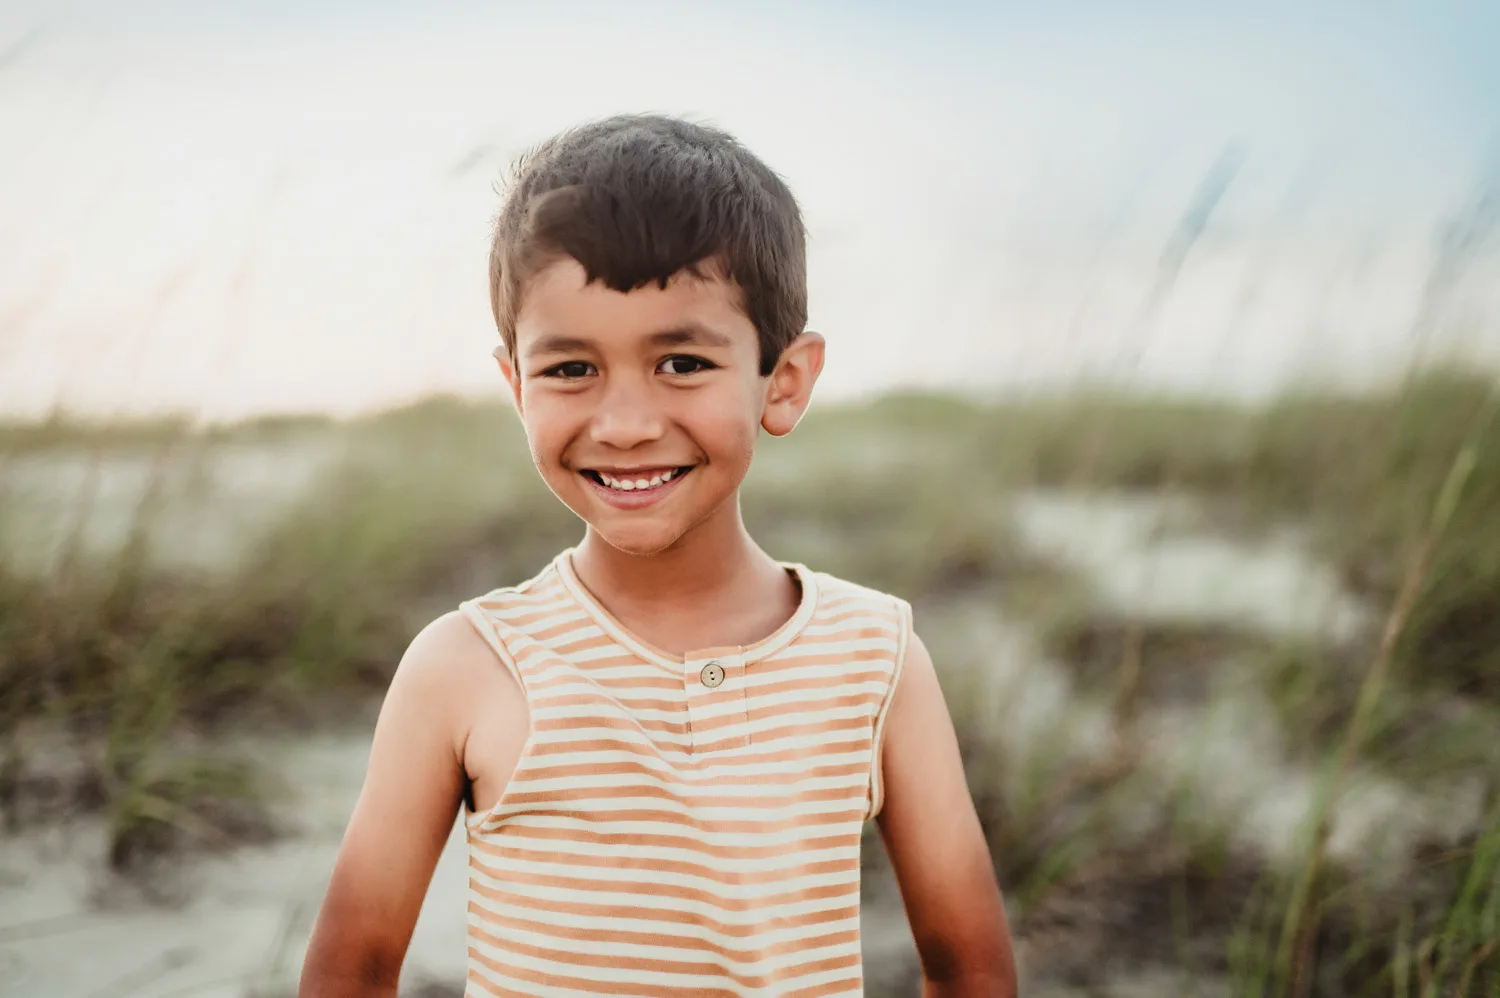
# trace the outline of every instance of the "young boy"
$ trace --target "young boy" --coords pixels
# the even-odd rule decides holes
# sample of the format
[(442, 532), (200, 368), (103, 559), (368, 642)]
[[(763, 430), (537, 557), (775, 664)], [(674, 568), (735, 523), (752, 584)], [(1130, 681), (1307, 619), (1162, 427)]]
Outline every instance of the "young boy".
[(555, 137), (522, 160), (496, 224), (491, 256), (491, 298), (503, 345), (496, 352), (544, 482), (587, 525), (584, 538), (529, 582), (472, 599), (422, 630), (399, 663), (377, 725), (366, 781), (343, 842), (303, 969), (302, 998), (396, 995), (399, 970), (439, 853), (462, 803), (470, 853), (468, 995), (861, 995), (859, 896), (861, 827), (874, 816), (891, 858), (920, 955), (926, 996), (1014, 996), (1016, 984), (1005, 913), (932, 663), (901, 600), (768, 556), (745, 531), (737, 497), (759, 433), (787, 435), (802, 417), (824, 360), (824, 340), (806, 330), (805, 236), (798, 207), (783, 181), (726, 134), (666, 117), (637, 116), (608, 119)]

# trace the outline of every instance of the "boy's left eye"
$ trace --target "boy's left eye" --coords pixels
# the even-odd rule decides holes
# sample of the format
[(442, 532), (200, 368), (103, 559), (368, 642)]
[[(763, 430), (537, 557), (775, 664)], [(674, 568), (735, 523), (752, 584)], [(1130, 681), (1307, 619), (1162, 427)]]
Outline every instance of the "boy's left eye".
[(669, 374), (680, 375), (695, 373), (699, 371), (711, 369), (716, 365), (702, 358), (686, 355), (674, 355), (663, 360), (657, 369), (661, 372)]

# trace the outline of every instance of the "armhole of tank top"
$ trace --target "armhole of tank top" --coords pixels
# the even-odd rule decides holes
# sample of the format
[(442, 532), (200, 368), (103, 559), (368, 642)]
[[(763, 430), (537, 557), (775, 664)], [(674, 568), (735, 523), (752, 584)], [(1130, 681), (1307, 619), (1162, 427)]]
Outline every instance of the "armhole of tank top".
[(523, 695), (529, 697), (527, 686), (517, 663), (501, 638), (493, 621), (478, 604), (477, 600), (469, 600), (461, 603), (460, 608), (471, 624), (496, 655), (518, 684)]
[(877, 713), (872, 743), (872, 754), (870, 766), (870, 805), (868, 818), (873, 819), (879, 814), (884, 802), (883, 774), (881, 762), (886, 722), (899, 683), (912, 629), (912, 612), (909, 602), (894, 597), (898, 625), (897, 648), (887, 690)]

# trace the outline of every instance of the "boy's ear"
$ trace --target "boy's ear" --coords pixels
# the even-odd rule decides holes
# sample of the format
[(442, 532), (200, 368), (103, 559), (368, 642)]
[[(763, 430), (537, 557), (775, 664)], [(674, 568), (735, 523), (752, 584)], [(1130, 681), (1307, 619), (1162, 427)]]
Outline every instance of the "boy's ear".
[(773, 436), (784, 436), (795, 428), (808, 406), (813, 388), (823, 366), (825, 353), (825, 339), (817, 332), (807, 331), (800, 335), (785, 349), (768, 379), (761, 420), (762, 427)]
[(512, 399), (518, 414), (522, 414), (522, 400), (520, 376), (503, 341), (491, 351), (511, 391)]

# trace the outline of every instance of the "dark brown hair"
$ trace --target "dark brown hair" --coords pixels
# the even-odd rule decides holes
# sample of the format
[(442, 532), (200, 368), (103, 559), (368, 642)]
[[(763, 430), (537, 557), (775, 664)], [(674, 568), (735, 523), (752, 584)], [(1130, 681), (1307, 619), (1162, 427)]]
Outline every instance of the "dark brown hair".
[(515, 322), (526, 280), (564, 256), (581, 263), (589, 279), (623, 293), (654, 282), (663, 288), (676, 273), (723, 276), (739, 288), (745, 313), (759, 333), (761, 375), (770, 374), (785, 347), (804, 330), (807, 317), (805, 232), (799, 209), (786, 183), (732, 137), (716, 129), (663, 115), (616, 116), (572, 129), (547, 140), (517, 161), (494, 227), (490, 259), (490, 291), (495, 320), (507, 351), (515, 351)]

